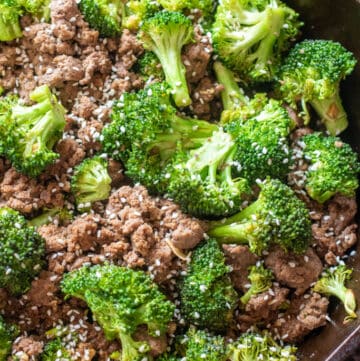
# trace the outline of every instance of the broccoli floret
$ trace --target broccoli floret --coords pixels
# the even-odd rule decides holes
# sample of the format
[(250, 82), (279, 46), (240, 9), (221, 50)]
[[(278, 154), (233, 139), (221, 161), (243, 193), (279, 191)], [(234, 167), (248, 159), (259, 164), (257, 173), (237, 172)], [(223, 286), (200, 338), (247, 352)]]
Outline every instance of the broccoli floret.
[(28, 13), (41, 20), (48, 21), (50, 20), (50, 4), (51, 0), (17, 0), (17, 3), (24, 8), (25, 12)]
[(262, 265), (256, 265), (249, 268), (250, 272), (248, 278), (250, 282), (250, 286), (248, 290), (240, 299), (243, 304), (246, 305), (252, 296), (265, 292), (272, 286), (273, 273), (267, 269)]
[(299, 144), (303, 146), (303, 156), (305, 160), (309, 165), (306, 174), (305, 187), (309, 196), (318, 202), (323, 203), (337, 193), (339, 193), (347, 197), (353, 197), (359, 184), (358, 179), (358, 175), (360, 171), (360, 164), (358, 160), (358, 155), (351, 148), (349, 144), (345, 143), (339, 138), (331, 136), (327, 137), (319, 133), (312, 133), (301, 138)]
[(11, 350), (12, 344), (14, 340), (17, 336), (19, 332), (18, 328), (16, 326), (9, 324), (8, 325), (0, 314), (0, 361), (6, 361), (9, 354)]
[(0, 3), (0, 41), (11, 41), (22, 36), (22, 32), (19, 19), (22, 14), (22, 9), (15, 0), (2, 0)]
[(192, 41), (194, 34), (193, 26), (189, 18), (178, 12), (161, 11), (154, 16), (145, 20), (141, 27), (140, 37), (146, 50), (153, 51), (159, 59), (163, 69), (167, 83), (172, 87), (172, 94), (175, 104), (179, 107), (183, 107), (191, 104), (191, 100), (185, 76), (186, 69), (181, 60), (181, 48)]
[(306, 125), (310, 119), (306, 104), (309, 103), (315, 110), (328, 131), (332, 135), (336, 135), (346, 129), (348, 125), (347, 115), (343, 107), (339, 93), (339, 89), (340, 81), (351, 73), (356, 63), (356, 59), (352, 53), (348, 51), (339, 43), (327, 40), (306, 40), (297, 44), (290, 52), (288, 56), (284, 61), (279, 73), (279, 90), (282, 98), (294, 106), (300, 101)]
[(214, 47), (221, 60), (232, 70), (238, 72), (243, 79), (250, 82), (257, 81), (267, 81), (272, 80), (279, 64), (282, 53), (287, 50), (291, 41), (298, 35), (299, 28), (302, 24), (298, 20), (298, 14), (279, 0), (221, 0), (216, 12), (212, 31)]
[(223, 361), (227, 360), (226, 348), (224, 338), (220, 336), (216, 336), (209, 333), (201, 330), (197, 330), (192, 326), (185, 335), (179, 338), (177, 347), (181, 356), (183, 356), (186, 360), (195, 361), (200, 361), (204, 360), (211, 361)]
[(65, 346), (62, 342), (60, 338), (51, 341), (46, 344), (44, 348), (43, 352), (41, 355), (41, 361), (72, 361), (73, 359), (69, 350), (67, 350)]
[(169, 178), (168, 195), (176, 202), (180, 204), (183, 210), (195, 216), (202, 217), (220, 217), (233, 214), (240, 210), (245, 199), (251, 194), (251, 190), (246, 179), (232, 179), (232, 166), (234, 153), (236, 152), (235, 143), (230, 134), (226, 133), (220, 129), (213, 133), (211, 137), (204, 139), (203, 143), (199, 148), (186, 152), (178, 153), (173, 163), (168, 168)]
[(325, 271), (317, 282), (313, 288), (314, 291), (323, 294), (327, 296), (334, 296), (338, 298), (343, 304), (347, 315), (344, 320), (344, 324), (357, 318), (356, 309), (356, 301), (355, 296), (353, 290), (346, 287), (345, 285), (346, 281), (350, 280), (353, 271), (349, 269), (344, 265), (339, 266), (330, 268)]
[(182, 358), (177, 356), (176, 354), (175, 354), (168, 353), (164, 354), (157, 358), (156, 361), (181, 361)]
[(253, 361), (257, 360), (288, 361), (297, 361), (296, 352), (296, 347), (290, 346), (281, 346), (276, 343), (269, 334), (261, 334), (253, 332), (248, 332), (243, 334), (235, 341), (228, 344), (228, 361)]
[(281, 103), (273, 99), (269, 99), (263, 94), (258, 94), (248, 105), (238, 109), (229, 114), (229, 120), (224, 129), (232, 135), (236, 142), (236, 151), (233, 158), (234, 164), (233, 170), (235, 175), (245, 178), (252, 184), (258, 179), (263, 180), (267, 177), (285, 179), (289, 172), (289, 168), (291, 164), (291, 151), (288, 137), (295, 124), (286, 111), (281, 105)]
[(36, 232), (34, 227), (28, 226), (25, 218), (18, 212), (9, 208), (0, 208), (0, 288), (6, 288), (12, 294), (17, 295), (25, 292), (29, 289), (31, 282), (40, 271), (43, 264), (42, 258), (45, 252), (45, 243), (41, 236)]
[(14, 104), (13, 97), (11, 102), (6, 99), (0, 101), (0, 127), (3, 131), (0, 137), (0, 147), (3, 153), (12, 163), (15, 168), (20, 172), (32, 177), (38, 176), (46, 167), (54, 162), (60, 156), (53, 149), (54, 145), (61, 137), (66, 123), (64, 115), (66, 111), (51, 92), (48, 86), (44, 85), (35, 89), (30, 95), (30, 99), (38, 104), (30, 106), (22, 105), (19, 100)]
[(225, 257), (215, 239), (210, 239), (198, 246), (193, 252), (189, 266), (180, 286), (181, 310), (182, 314), (187, 321), (202, 328), (206, 328), (210, 330), (219, 331), (225, 330), (233, 319), (233, 312), (236, 306), (238, 300), (238, 296), (232, 285), (229, 276), (230, 269), (225, 264)]
[(158, 1), (146, 0), (129, 0), (125, 2), (122, 15), (122, 27), (132, 30), (138, 30), (141, 22), (145, 19), (154, 16), (156, 12), (160, 11), (160, 5)]
[(143, 360), (150, 350), (150, 345), (145, 341), (135, 341), (132, 336), (140, 325), (146, 325), (149, 336), (158, 337), (165, 333), (174, 311), (174, 306), (159, 290), (158, 286), (152, 282), (151, 278), (142, 271), (137, 271), (113, 265), (106, 264), (89, 267), (84, 267), (66, 274), (63, 279), (61, 286), (62, 291), (68, 296), (76, 297), (85, 301), (90, 308), (96, 321), (101, 325), (108, 340), (118, 339), (121, 343), (122, 348), (121, 355), (121, 361), (138, 361)]
[(28, 225), (35, 227), (39, 227), (43, 225), (55, 222), (60, 223), (61, 223), (72, 220), (73, 216), (70, 210), (69, 210), (65, 208), (53, 208), (51, 209), (44, 209), (42, 213), (34, 218), (28, 221)]
[(302, 253), (306, 250), (311, 239), (311, 224), (308, 211), (305, 205), (296, 195), (293, 190), (278, 180), (269, 180), (269, 179), (259, 184), (261, 189), (258, 199), (248, 207), (233, 216), (223, 220), (211, 223), (208, 233), (211, 237), (215, 237), (220, 243), (233, 243), (248, 244), (250, 249), (253, 253), (260, 254), (272, 244), (278, 244), (285, 249), (298, 253)]
[(168, 179), (164, 169), (178, 148), (178, 143), (181, 143), (183, 149), (195, 148), (201, 140), (211, 135), (219, 127), (205, 121), (181, 117), (176, 114), (176, 110), (170, 103), (169, 87), (162, 83), (155, 83), (136, 93), (125, 93), (118, 102), (114, 105), (111, 117), (113, 121), (102, 130), (102, 141), (104, 150), (114, 158), (123, 162), (126, 168), (126, 174), (136, 182), (140, 182), (152, 192), (164, 193)]
[(151, 81), (155, 79), (158, 81), (163, 81), (164, 79), (164, 73), (162, 69), (160, 61), (154, 53), (149, 51), (146, 51), (144, 55), (138, 60), (139, 71), (145, 81)]
[(111, 189), (111, 179), (108, 173), (107, 166), (107, 161), (99, 156), (94, 156), (96, 157), (86, 159), (79, 165), (75, 168), (74, 174), (71, 180), (71, 189), (77, 205), (79, 209), (83, 208), (87, 208), (94, 202), (107, 199), (109, 197)]
[(218, 82), (223, 85), (224, 89), (221, 93), (222, 104), (225, 111), (234, 111), (243, 106), (249, 104), (249, 98), (245, 95), (243, 90), (238, 85), (233, 72), (228, 69), (221, 63), (217, 61), (214, 64), (213, 68)]
[(81, 0), (78, 5), (81, 12), (85, 19), (89, 24), (93, 28), (99, 31), (100, 35), (106, 37), (114, 37), (120, 34), (121, 30), (122, 12), (123, 14), (124, 6), (122, 0)]

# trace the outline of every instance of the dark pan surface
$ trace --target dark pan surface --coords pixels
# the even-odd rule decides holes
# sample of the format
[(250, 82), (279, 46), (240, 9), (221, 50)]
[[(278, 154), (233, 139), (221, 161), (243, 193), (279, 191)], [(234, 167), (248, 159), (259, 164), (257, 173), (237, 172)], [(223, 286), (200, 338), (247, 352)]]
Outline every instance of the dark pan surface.
[[(287, 3), (299, 11), (305, 24), (303, 38), (318, 38), (335, 40), (341, 42), (345, 47), (354, 52), (360, 63), (360, 0), (288, 0)], [(335, 301), (330, 308), (331, 322), (317, 333), (310, 335), (303, 345), (299, 348), (300, 359), (305, 361), (329, 361), (360, 360), (360, 319), (345, 326), (341, 323), (344, 317), (343, 309), (337, 306)], [(360, 64), (358, 64), (354, 73), (343, 82), (341, 92), (345, 107), (349, 115), (350, 125), (348, 130), (342, 134), (342, 138), (347, 141), (359, 152), (360, 148)], [(359, 304), (360, 302), (360, 244), (358, 244), (356, 257), (352, 257), (349, 263), (354, 269), (354, 274), (351, 286), (355, 291)], [(358, 312), (360, 318), (360, 311)]]

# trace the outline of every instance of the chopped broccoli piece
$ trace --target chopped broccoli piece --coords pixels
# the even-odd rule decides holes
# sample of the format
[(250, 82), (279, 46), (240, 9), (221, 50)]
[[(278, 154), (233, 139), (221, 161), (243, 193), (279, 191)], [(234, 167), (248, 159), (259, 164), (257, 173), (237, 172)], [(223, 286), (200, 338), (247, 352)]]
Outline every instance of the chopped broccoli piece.
[(159, 361), (181, 361), (181, 358), (173, 354), (167, 353), (165, 354), (164, 354), (160, 356), (155, 360)]
[(337, 193), (350, 197), (355, 196), (355, 192), (359, 184), (358, 179), (358, 175), (360, 171), (360, 164), (358, 160), (358, 156), (347, 143), (345, 143), (339, 138), (331, 136), (327, 137), (319, 133), (314, 133), (302, 137), (299, 144), (303, 145), (303, 158), (310, 164), (306, 173), (305, 187), (309, 196), (318, 202), (323, 203)]
[(159, 59), (163, 69), (167, 83), (172, 87), (172, 94), (175, 104), (179, 107), (183, 107), (191, 104), (191, 100), (185, 76), (186, 71), (181, 59), (181, 48), (192, 41), (194, 33), (193, 26), (189, 18), (178, 12), (161, 11), (154, 16), (145, 20), (141, 27), (140, 37), (146, 50), (153, 51)]
[(232, 135), (236, 142), (236, 151), (233, 158), (234, 166), (234, 174), (246, 179), (252, 184), (258, 179), (263, 180), (267, 177), (285, 179), (289, 171), (292, 160), (292, 155), (288, 137), (295, 124), (286, 111), (277, 100), (269, 99), (263, 94), (257, 94), (255, 98), (247, 105), (228, 114), (229, 118), (228, 122), (225, 127), (225, 130)]
[(150, 81), (155, 79), (159, 81), (163, 81), (164, 79), (164, 73), (158, 58), (157, 57), (154, 53), (150, 51), (146, 51), (144, 55), (139, 59), (138, 63), (139, 67), (139, 71), (145, 81)]
[(346, 281), (351, 279), (351, 276), (353, 271), (349, 269), (344, 265), (341, 265), (336, 267), (330, 268), (325, 271), (319, 280), (318, 280), (313, 288), (314, 291), (328, 296), (334, 296), (338, 298), (343, 304), (347, 315), (344, 320), (344, 324), (357, 318), (356, 309), (356, 301), (355, 296), (353, 290), (346, 287), (345, 285)]
[(248, 244), (250, 249), (253, 253), (260, 254), (272, 244), (278, 244), (285, 249), (298, 253), (302, 253), (306, 250), (311, 239), (311, 224), (308, 211), (305, 205), (296, 195), (293, 190), (278, 180), (269, 180), (269, 179), (258, 185), (261, 189), (258, 199), (248, 207), (233, 216), (221, 221), (212, 222), (208, 233), (211, 237), (215, 237), (220, 243), (244, 243)]
[(107, 166), (107, 161), (99, 156), (94, 156), (96, 157), (86, 159), (79, 165), (75, 168), (74, 174), (71, 180), (71, 189), (79, 209), (84, 208), (88, 208), (89, 204), (98, 201), (107, 199), (109, 197), (111, 189), (111, 179), (108, 173)]
[(73, 216), (70, 210), (69, 210), (65, 208), (53, 208), (51, 209), (44, 209), (42, 213), (34, 218), (33, 218), (26, 223), (31, 226), (36, 227), (36, 228), (46, 224), (51, 223), (55, 221), (59, 223), (60, 223), (71, 220)]
[(243, 304), (246, 305), (252, 296), (265, 292), (272, 286), (273, 273), (267, 269), (262, 265), (256, 265), (249, 268), (250, 272), (248, 278), (250, 282), (250, 286), (248, 290), (240, 299)]
[(121, 30), (121, 25), (123, 9), (124, 5), (122, 0), (81, 0), (79, 3), (79, 8), (84, 18), (89, 24), (93, 28), (99, 31), (100, 35), (106, 37), (114, 37), (120, 34)]
[(297, 359), (296, 353), (297, 349), (293, 346), (281, 346), (277, 344), (270, 335), (266, 333), (262, 335), (254, 332), (248, 332), (243, 334), (235, 341), (228, 344), (228, 361), (253, 361), (257, 360), (286, 361), (296, 361)]
[(8, 325), (0, 314), (0, 361), (6, 361), (9, 354), (11, 350), (12, 344), (14, 340), (17, 336), (19, 332), (17, 327), (13, 325), (9, 324)]
[(154, 16), (156, 12), (160, 11), (160, 5), (157, 1), (147, 0), (129, 0), (125, 2), (122, 15), (122, 27), (132, 30), (138, 30), (141, 23), (145, 19)]
[(339, 43), (327, 40), (304, 40), (293, 48), (284, 62), (279, 72), (279, 90), (282, 98), (294, 106), (300, 101), (307, 125), (310, 119), (306, 105), (307, 102), (314, 108), (328, 131), (332, 135), (336, 135), (346, 129), (348, 125), (347, 115), (343, 107), (339, 93), (339, 85), (341, 80), (351, 73), (356, 63), (356, 59), (352, 53), (348, 51)]
[(22, 9), (15, 0), (2, 0), (0, 4), (0, 41), (11, 41), (22, 36), (22, 32), (19, 19), (22, 14)]
[(80, 268), (65, 275), (61, 287), (62, 291), (68, 296), (76, 297), (85, 301), (90, 308), (96, 321), (101, 325), (108, 340), (118, 339), (121, 343), (122, 348), (121, 355), (121, 361), (140, 361), (144, 359), (150, 350), (150, 345), (145, 341), (135, 341), (132, 336), (139, 325), (146, 325), (148, 334), (156, 338), (165, 333), (174, 311), (174, 306), (159, 290), (158, 286), (142, 271), (137, 271), (113, 265), (106, 264)]
[(55, 96), (51, 92), (48, 86), (44, 85), (37, 88), (30, 94), (30, 99), (38, 104), (30, 106), (23, 106), (19, 100), (15, 102), (13, 97), (10, 101), (6, 98), (0, 101), (0, 127), (2, 130), (0, 137), (0, 147), (4, 155), (9, 158), (13, 165), (18, 171), (31, 177), (35, 177), (42, 173), (47, 166), (53, 163), (60, 156), (53, 149), (54, 145), (61, 137), (66, 123), (64, 115), (65, 111)]
[(18, 212), (9, 208), (0, 208), (0, 288), (6, 288), (12, 294), (17, 295), (26, 292), (30, 287), (31, 282), (34, 278), (41, 270), (43, 263), (42, 259), (45, 252), (45, 243), (41, 236), (35, 231), (34, 227), (28, 226), (25, 218)]
[(214, 47), (221, 60), (232, 70), (238, 73), (244, 80), (249, 82), (268, 81), (273, 79), (281, 58), (281, 54), (288, 49), (291, 42), (297, 35), (302, 24), (298, 19), (298, 14), (279, 0), (222, 0), (217, 8), (212, 31)]
[(43, 352), (41, 355), (41, 361), (72, 361), (73, 359), (69, 350), (67, 350), (65, 346), (62, 342), (60, 338), (56, 338), (56, 339), (49, 342), (45, 345)]
[(181, 143), (183, 149), (195, 148), (202, 139), (211, 135), (219, 127), (205, 121), (181, 117), (176, 114), (176, 109), (170, 104), (169, 87), (162, 83), (155, 83), (136, 93), (125, 93), (112, 109), (112, 122), (102, 130), (102, 141), (104, 150), (114, 158), (123, 162), (126, 168), (126, 174), (136, 182), (140, 182), (152, 192), (164, 193), (169, 178), (164, 170), (178, 148), (178, 143)]
[(192, 326), (185, 335), (181, 337), (178, 343), (179, 352), (186, 360), (195, 361), (202, 361), (205, 359), (208, 361), (226, 361), (227, 359), (226, 348), (224, 338), (220, 336), (215, 336), (205, 331), (197, 330)]
[(48, 21), (50, 20), (50, 4), (51, 0), (17, 0), (17, 3), (24, 8), (25, 12), (30, 14), (41, 20)]
[(200, 217), (220, 217), (233, 214), (240, 210), (244, 201), (251, 193), (251, 189), (246, 179), (232, 179), (232, 169), (233, 157), (236, 150), (234, 142), (230, 134), (226, 133), (221, 129), (213, 133), (211, 137), (204, 139), (203, 143), (199, 148), (186, 152), (179, 153), (172, 164), (167, 168), (170, 175), (169, 185), (167, 191), (169, 196), (176, 202), (180, 204), (183, 210), (193, 215)]
[(236, 306), (238, 300), (238, 296), (232, 285), (229, 276), (230, 269), (225, 264), (225, 258), (217, 242), (213, 239), (209, 239), (198, 246), (194, 251), (186, 275), (183, 279), (180, 287), (181, 309), (182, 314), (187, 321), (202, 328), (217, 331), (224, 331), (233, 319), (233, 312)]

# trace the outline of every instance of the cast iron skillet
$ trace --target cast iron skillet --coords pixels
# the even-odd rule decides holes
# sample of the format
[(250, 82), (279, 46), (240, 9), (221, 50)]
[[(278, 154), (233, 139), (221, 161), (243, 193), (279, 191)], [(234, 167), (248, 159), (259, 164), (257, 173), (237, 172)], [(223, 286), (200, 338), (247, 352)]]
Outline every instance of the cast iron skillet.
[[(359, 153), (360, 149), (360, 0), (286, 0), (288, 4), (299, 11), (305, 24), (303, 31), (303, 38), (318, 38), (335, 40), (340, 42), (347, 48), (353, 52), (359, 61), (354, 73), (342, 83), (341, 92), (345, 108), (349, 117), (350, 125), (347, 131), (342, 134), (342, 138), (353, 146)], [(359, 307), (357, 320), (345, 326), (341, 323), (345, 316), (343, 310), (336, 302), (331, 303), (329, 311), (332, 321), (327, 326), (312, 334), (306, 339), (299, 349), (300, 361), (343, 361), (352, 356), (360, 356), (360, 244), (357, 245), (357, 256), (351, 258), (348, 264), (354, 268), (353, 281), (349, 284), (355, 291)]]

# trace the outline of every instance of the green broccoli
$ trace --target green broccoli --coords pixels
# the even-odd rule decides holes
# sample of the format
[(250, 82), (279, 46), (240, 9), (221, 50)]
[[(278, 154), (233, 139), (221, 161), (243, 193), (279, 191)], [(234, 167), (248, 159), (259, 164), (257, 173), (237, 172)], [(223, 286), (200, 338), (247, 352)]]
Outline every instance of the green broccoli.
[(158, 1), (146, 0), (127, 0), (124, 4), (122, 15), (122, 27), (129, 29), (133, 31), (138, 30), (141, 23), (145, 19), (154, 16), (156, 12), (160, 11), (160, 5)]
[(34, 227), (28, 226), (25, 218), (18, 212), (9, 208), (0, 208), (0, 288), (6, 288), (12, 294), (17, 295), (26, 292), (30, 287), (31, 282), (40, 271), (43, 265), (43, 258), (45, 251), (45, 243), (41, 236), (35, 231)]
[(250, 286), (248, 290), (240, 299), (243, 304), (246, 305), (252, 296), (265, 292), (272, 286), (273, 273), (267, 269), (262, 265), (254, 265), (249, 268), (250, 272), (248, 278), (250, 282)]
[(313, 291), (323, 294), (327, 296), (334, 296), (338, 298), (344, 305), (345, 310), (347, 315), (344, 320), (344, 324), (357, 318), (356, 309), (356, 301), (355, 296), (353, 290), (346, 287), (345, 285), (346, 281), (351, 279), (351, 276), (353, 271), (349, 269), (344, 265), (339, 265), (339, 266), (330, 268), (325, 271), (317, 282), (313, 288)]
[(72, 356), (70, 351), (66, 349), (65, 345), (62, 342), (60, 338), (57, 338), (47, 343), (46, 343), (42, 354), (41, 355), (41, 361), (73, 361), (74, 359)]
[(281, 346), (276, 343), (268, 333), (263, 334), (252, 332), (248, 332), (241, 335), (238, 339), (233, 342), (229, 343), (227, 347), (228, 351), (228, 361), (254, 361), (258, 360), (285, 361), (296, 361), (297, 359), (296, 353), (297, 349), (293, 346)]
[(0, 140), (0, 148), (2, 152), (12, 163), (16, 170), (29, 176), (35, 177), (42, 173), (46, 167), (54, 162), (60, 156), (52, 150), (55, 144), (61, 137), (66, 123), (64, 115), (66, 111), (51, 92), (48, 86), (44, 85), (37, 88), (30, 94), (30, 99), (38, 104), (30, 106), (25, 106), (18, 100), (14, 97), (6, 98), (0, 101), (0, 127), (1, 131)]
[(51, 209), (44, 209), (42, 213), (34, 218), (33, 218), (26, 223), (31, 226), (36, 227), (36, 228), (46, 224), (56, 222), (60, 223), (72, 220), (73, 215), (72, 215), (71, 211), (65, 208), (53, 208)]
[(124, 5), (122, 0), (80, 0), (78, 5), (81, 12), (85, 19), (89, 24), (93, 28), (99, 31), (99, 35), (106, 37), (114, 37), (120, 34), (121, 28), (122, 14), (124, 10)]
[(358, 179), (358, 175), (360, 171), (360, 164), (358, 160), (358, 156), (347, 143), (345, 143), (339, 138), (331, 136), (327, 137), (319, 133), (314, 133), (305, 136), (300, 139), (299, 144), (303, 146), (302, 150), (304, 159), (309, 165), (306, 174), (305, 187), (309, 196), (318, 202), (323, 203), (337, 193), (350, 197), (354, 197), (359, 184)]
[(153, 52), (147, 51), (146, 51), (142, 57), (138, 60), (139, 71), (145, 81), (151, 81), (155, 79), (158, 81), (163, 81), (164, 79), (164, 73), (158, 58), (157, 57)]
[(84, 300), (90, 308), (96, 321), (101, 325), (108, 340), (118, 339), (122, 346), (121, 361), (140, 361), (144, 359), (150, 350), (150, 345), (145, 341), (135, 341), (132, 336), (140, 325), (146, 325), (150, 336), (159, 337), (166, 332), (168, 325), (172, 318), (174, 310), (174, 306), (159, 290), (158, 286), (152, 282), (151, 278), (142, 271), (137, 271), (113, 265), (106, 264), (80, 268), (65, 275), (60, 287), (67, 297), (72, 296)]
[(237, 212), (241, 209), (244, 202), (251, 194), (251, 189), (246, 179), (233, 179), (232, 174), (232, 168), (234, 153), (236, 152), (235, 143), (230, 134), (226, 133), (221, 129), (213, 133), (211, 137), (204, 139), (203, 143), (199, 148), (186, 152), (179, 152), (168, 169), (169, 179), (169, 184), (167, 190), (167, 194), (176, 202), (180, 204), (183, 210), (197, 217), (220, 217), (233, 214)]
[(279, 0), (222, 0), (217, 8), (215, 19), (212, 30), (212, 34), (215, 51), (223, 62), (232, 70), (238, 73), (244, 80), (249, 82), (268, 81), (273, 79), (281, 58), (281, 54), (288, 49), (291, 42), (297, 35), (302, 24), (298, 19), (298, 14)]
[(19, 332), (17, 327), (13, 325), (7, 324), (1, 315), (0, 316), (0, 361), (6, 361), (9, 354), (11, 350), (13, 341), (17, 336)]
[(279, 91), (282, 98), (294, 106), (300, 101), (306, 125), (310, 119), (306, 104), (309, 103), (315, 110), (328, 131), (332, 135), (336, 135), (346, 129), (348, 125), (347, 115), (343, 107), (339, 93), (339, 89), (340, 81), (351, 73), (356, 63), (356, 59), (352, 53), (348, 51), (339, 43), (327, 40), (304, 40), (293, 48), (284, 62), (279, 72)]
[(278, 180), (271, 180), (267, 180), (259, 184), (261, 190), (258, 199), (248, 207), (233, 216), (223, 220), (210, 223), (210, 229), (208, 233), (211, 237), (215, 237), (220, 243), (244, 243), (248, 244), (250, 249), (253, 253), (260, 254), (272, 244), (278, 244), (285, 249), (298, 253), (302, 253), (306, 250), (311, 239), (311, 224), (308, 211), (305, 205), (296, 195), (293, 190)]
[(0, 41), (11, 41), (22, 36), (22, 32), (19, 19), (23, 13), (22, 9), (18, 4), (16, 0), (2, 0), (0, 3)]
[(289, 144), (289, 135), (295, 125), (294, 121), (290, 118), (287, 112), (281, 105), (281, 103), (273, 99), (269, 99), (263, 94), (258, 94), (247, 105), (228, 114), (229, 119), (224, 129), (233, 137), (236, 143), (236, 151), (233, 157), (233, 170), (235, 175), (246, 179), (252, 184), (258, 179), (263, 180), (267, 177), (285, 179), (289, 172), (292, 159), (292, 153)]
[(187, 321), (202, 328), (206, 328), (217, 332), (226, 330), (233, 318), (233, 313), (238, 300), (238, 296), (232, 285), (229, 276), (230, 269), (225, 264), (225, 258), (217, 242), (213, 239), (209, 239), (198, 246), (192, 254), (191, 261), (188, 267), (186, 276), (184, 276), (180, 287), (181, 313), (185, 319)]
[(24, 9), (26, 13), (28, 13), (37, 18), (41, 20), (48, 21), (50, 20), (50, 4), (51, 0), (17, 0), (17, 3)]
[(184, 149), (196, 148), (202, 140), (212, 134), (214, 130), (219, 129), (216, 125), (200, 120), (180, 117), (176, 114), (176, 110), (170, 103), (169, 87), (162, 83), (154, 83), (136, 93), (124, 93), (118, 102), (114, 105), (111, 116), (112, 122), (103, 128), (102, 135), (103, 149), (112, 157), (123, 162), (126, 168), (126, 174), (136, 182), (140, 182), (152, 192), (165, 193), (168, 176), (164, 170), (176, 151), (180, 142)]
[(191, 100), (185, 76), (186, 69), (181, 60), (181, 48), (192, 41), (194, 34), (193, 26), (189, 18), (178, 12), (161, 11), (154, 16), (145, 20), (141, 27), (140, 38), (143, 43), (144, 48), (155, 53), (159, 59), (163, 69), (167, 83), (172, 87), (172, 94), (175, 104), (179, 107), (183, 107), (191, 104)]
[(89, 208), (89, 205), (94, 202), (107, 199), (109, 197), (111, 189), (111, 179), (108, 173), (107, 166), (107, 161), (99, 156), (94, 156), (96, 157), (86, 159), (79, 165), (75, 169), (74, 174), (71, 179), (71, 189), (77, 205), (79, 209), (84, 208)]
[(227, 356), (225, 342), (223, 337), (213, 335), (205, 331), (197, 330), (193, 327), (191, 327), (184, 336), (180, 337), (178, 341), (177, 347), (181, 356), (185, 359), (191, 361), (227, 361)]

